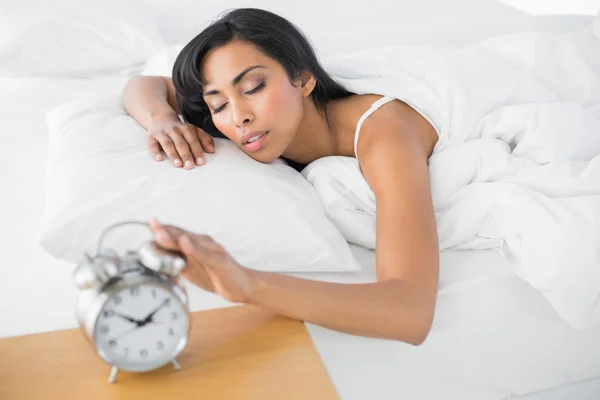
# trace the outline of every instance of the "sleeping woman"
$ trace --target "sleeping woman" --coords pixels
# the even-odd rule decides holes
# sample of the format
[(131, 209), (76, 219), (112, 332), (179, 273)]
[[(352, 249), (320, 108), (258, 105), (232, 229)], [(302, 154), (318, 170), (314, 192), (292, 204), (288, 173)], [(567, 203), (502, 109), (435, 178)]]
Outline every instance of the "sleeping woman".
[(172, 77), (137, 76), (128, 81), (122, 93), (125, 110), (148, 131), (148, 150), (156, 161), (163, 161), (163, 152), (174, 167), (188, 169), (202, 166), (206, 161), (203, 153), (214, 153), (214, 137), (227, 138), (258, 162), (269, 163), (281, 157), (298, 170), (320, 158), (330, 156), (356, 157), (363, 175), (376, 196), (376, 261), (377, 283), (347, 284), (323, 282), (250, 269), (236, 262), (221, 245), (209, 237), (164, 224), (153, 218), (149, 224), (158, 245), (182, 254), (188, 263), (182, 275), (189, 281), (230, 301), (258, 305), (285, 316), (351, 334), (397, 340), (418, 346), (425, 341), (432, 326), (438, 286), (439, 254), (438, 239), (428, 175), (428, 160), (438, 139), (436, 131), (422, 115), (400, 100), (375, 94), (357, 95), (346, 90), (323, 69), (305, 36), (289, 21), (273, 13), (258, 9), (245, 8), (232, 10), (214, 22), (188, 43), (179, 54), (174, 65)]

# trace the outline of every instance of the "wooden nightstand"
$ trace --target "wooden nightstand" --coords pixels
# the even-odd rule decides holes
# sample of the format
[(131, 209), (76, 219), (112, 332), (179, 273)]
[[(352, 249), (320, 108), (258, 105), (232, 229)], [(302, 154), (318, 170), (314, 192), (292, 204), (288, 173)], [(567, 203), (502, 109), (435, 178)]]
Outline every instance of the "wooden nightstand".
[(253, 306), (245, 305), (192, 313), (192, 329), (188, 344), (177, 359), (183, 368), (178, 371), (169, 365), (148, 373), (140, 374), (120, 371), (115, 384), (107, 383), (110, 367), (102, 361), (77, 328), (66, 330), (0, 339), (0, 398), (6, 400), (47, 399), (162, 399), (224, 399), (263, 400), (278, 399), (293, 400), (338, 399), (336, 392), (303, 323), (278, 316)]

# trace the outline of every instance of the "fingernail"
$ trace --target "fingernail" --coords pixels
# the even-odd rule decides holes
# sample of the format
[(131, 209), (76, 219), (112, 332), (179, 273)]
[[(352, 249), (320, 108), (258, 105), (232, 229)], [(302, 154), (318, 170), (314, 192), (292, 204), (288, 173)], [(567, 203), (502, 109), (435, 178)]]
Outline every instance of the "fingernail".
[(162, 158), (161, 155), (156, 155), (155, 158), (157, 161), (161, 161)]
[(174, 162), (175, 165), (179, 166), (181, 164), (181, 160), (179, 159), (175, 159)]
[(189, 160), (188, 159), (185, 163), (185, 168), (193, 168), (193, 163)]
[(204, 160), (203, 159), (199, 157), (198, 159), (197, 157), (197, 161), (198, 165), (202, 165), (204, 164)]

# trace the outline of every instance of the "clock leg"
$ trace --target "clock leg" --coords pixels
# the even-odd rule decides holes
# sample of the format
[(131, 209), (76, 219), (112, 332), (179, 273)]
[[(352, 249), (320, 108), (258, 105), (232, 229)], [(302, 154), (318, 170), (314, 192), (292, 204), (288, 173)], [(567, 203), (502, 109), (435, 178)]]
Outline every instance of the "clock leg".
[(113, 366), (110, 373), (108, 380), (109, 383), (114, 383), (115, 380), (119, 370), (118, 369), (116, 366)]
[(175, 360), (177, 359), (175, 359), (171, 360), (171, 361), (173, 365), (176, 370), (180, 370), (181, 369), (181, 365)]

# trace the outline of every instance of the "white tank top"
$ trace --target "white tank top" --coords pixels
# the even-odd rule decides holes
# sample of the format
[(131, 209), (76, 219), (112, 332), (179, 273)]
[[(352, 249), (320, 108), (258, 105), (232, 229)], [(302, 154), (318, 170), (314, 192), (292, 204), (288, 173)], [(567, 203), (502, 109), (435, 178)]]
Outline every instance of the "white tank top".
[(371, 106), (360, 118), (357, 124), (355, 133), (354, 146), (354, 154), (358, 161), (357, 150), (357, 146), (358, 140), (360, 133), (360, 129), (365, 119), (382, 106), (391, 101), (396, 99), (388, 96), (383, 96), (383, 97), (374, 102)]

